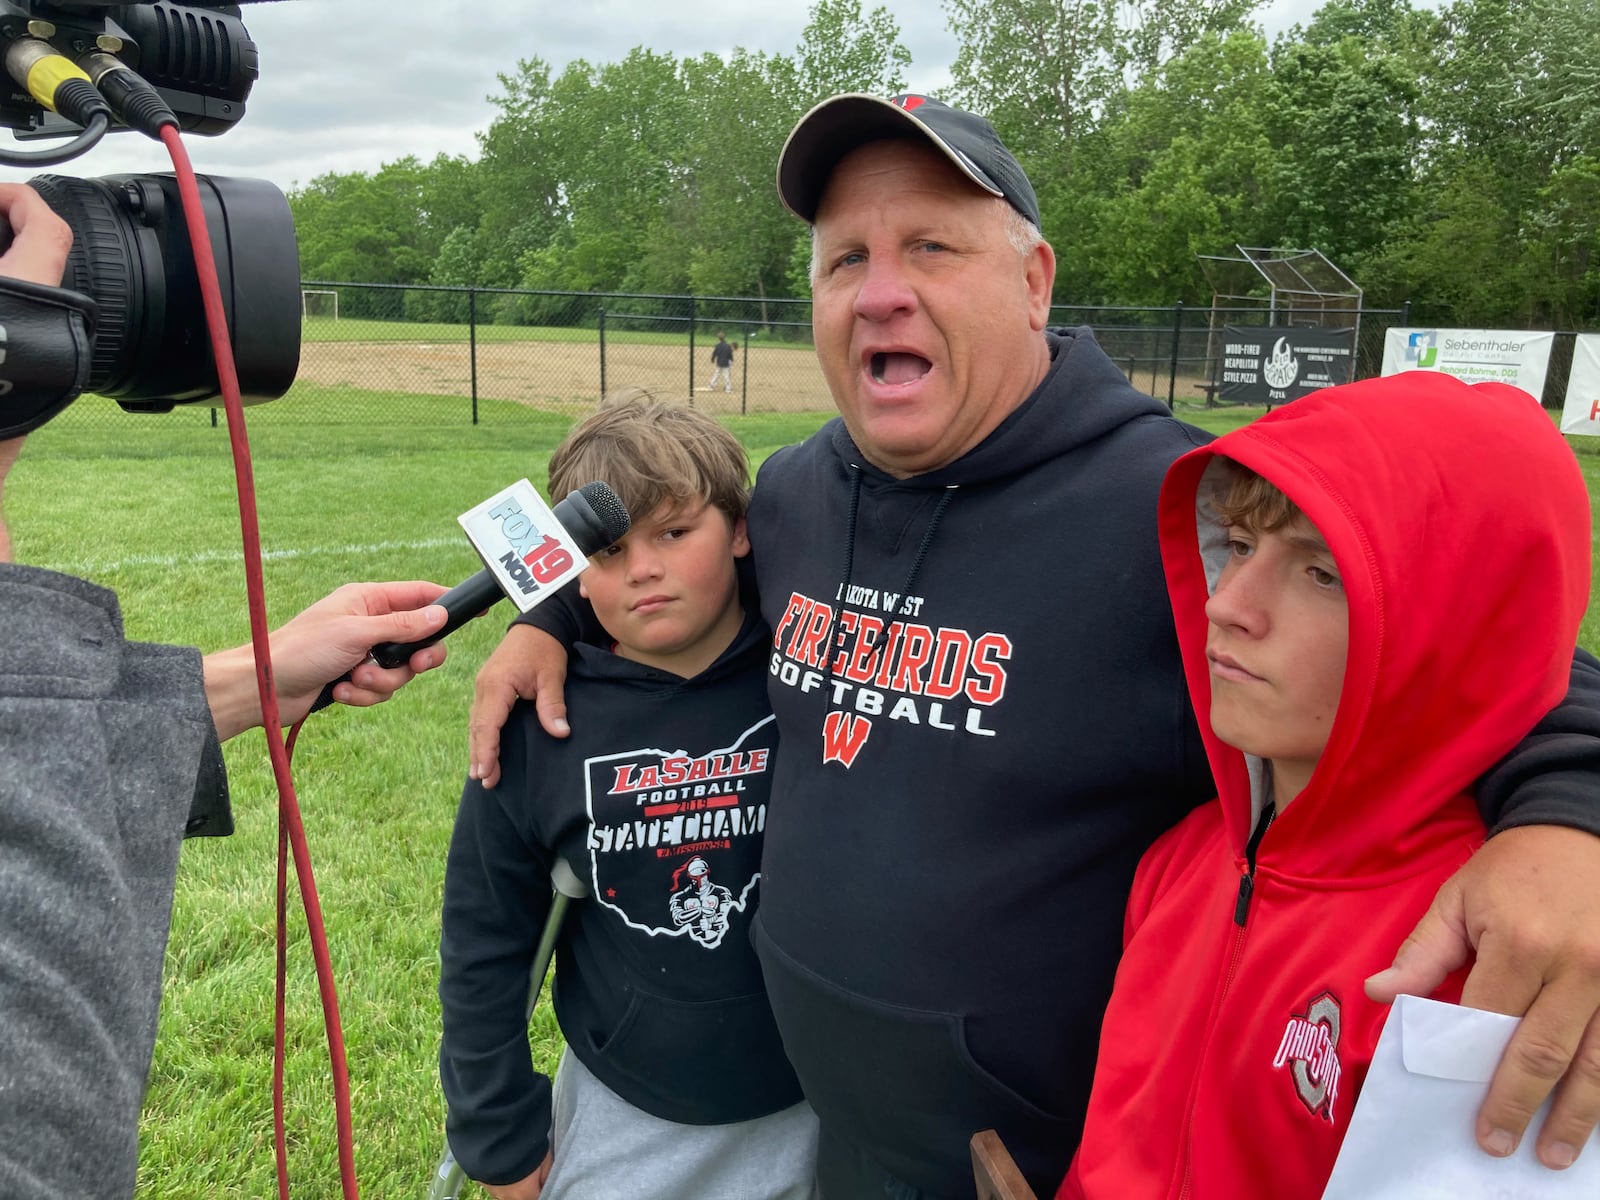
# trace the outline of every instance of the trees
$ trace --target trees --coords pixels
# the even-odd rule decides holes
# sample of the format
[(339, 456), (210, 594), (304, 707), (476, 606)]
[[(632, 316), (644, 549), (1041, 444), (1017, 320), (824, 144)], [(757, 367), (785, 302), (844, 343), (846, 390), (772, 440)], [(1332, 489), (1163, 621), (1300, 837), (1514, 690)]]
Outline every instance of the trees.
[(911, 64), (911, 56), (900, 40), (899, 26), (888, 9), (880, 6), (863, 15), (859, 0), (818, 0), (809, 11), (810, 16), (794, 58), (797, 90), (786, 98), (793, 102), (784, 133), (798, 115), (827, 96), (848, 91), (862, 91), (879, 95), (891, 95), (905, 90), (904, 69)]
[(1548, 184), (1538, 191), (1536, 208), (1529, 222), (1529, 275), (1541, 281), (1548, 323), (1567, 328), (1593, 328), (1600, 323), (1600, 158), (1580, 153), (1557, 168)]
[(481, 153), (478, 162), (480, 209), (472, 234), (472, 254), (484, 272), (477, 281), (485, 286), (514, 287), (520, 280), (522, 256), (547, 244), (560, 228), (562, 206), (556, 141), (549, 117), (552, 107), (550, 67), (540, 59), (519, 60), (514, 71), (498, 77), (503, 92), (490, 98), (502, 112), (478, 138)]
[[(1174, 110), (1158, 115), (1161, 73), (1206, 35), (1234, 31), (1261, 0), (945, 0), (945, 11), (962, 44), (952, 70), (951, 99), (988, 117), (1029, 174), (1040, 200), (1044, 231), (1059, 253), (1057, 296), (1073, 302), (1124, 299), (1162, 289), (1163, 276), (1197, 277), (1192, 246), (1201, 228), (1227, 223), (1214, 209), (1203, 167), (1207, 148), (1195, 141), (1192, 123), (1158, 169), (1166, 137), (1181, 137), (1179, 127), (1162, 130)], [(1105, 259), (1107, 251), (1132, 257)]]
[(950, 24), (963, 43), (952, 69), (952, 96), (959, 104), (985, 114), (1026, 167), (1040, 168), (1048, 178), (1072, 176), (1080, 146), (1094, 133), (1100, 119), (1125, 89), (1149, 78), (1207, 32), (1234, 29), (1261, 0), (944, 0)]
[(1366, 287), (1369, 303), (1415, 300), (1431, 320), (1573, 325), (1600, 318), (1595, 249), (1600, 223), (1594, 148), (1600, 140), (1600, 12), (1591, 0), (1454, 0), (1439, 12), (1414, 9), (1409, 0), (1328, 0), (1308, 23), (1279, 37), (1270, 50), (1245, 19), (1256, 6), (1247, 0), (946, 0), (945, 7), (963, 45), (953, 70), (952, 99), (989, 116), (1031, 174), (1060, 264), (1056, 297), (1067, 302), (1159, 303), (1205, 296), (1194, 256), (1246, 244), (1319, 248)]
[(804, 228), (779, 203), (772, 180), (784, 140), (798, 115), (818, 101), (840, 91), (854, 90), (886, 95), (905, 89), (903, 70), (911, 61), (893, 17), (882, 6), (863, 14), (858, 0), (818, 0), (794, 56), (735, 53), (725, 62), (713, 54), (683, 62), (683, 73), (700, 112), (692, 157), (694, 198), (689, 285), (701, 294), (772, 296), (790, 295), (790, 264), (806, 238)]
[(1331, 4), (1321, 11), (1301, 39), (1284, 38), (1274, 49), (1271, 87), (1264, 117), (1273, 148), (1270, 209), (1261, 215), (1275, 245), (1317, 248), (1349, 273), (1360, 275), (1402, 225), (1415, 200), (1414, 187), (1421, 129), (1415, 110), (1418, 97), (1414, 14), (1407, 6), (1383, 0)]
[(793, 99), (799, 87), (795, 64), (787, 58), (736, 51), (726, 62), (711, 53), (681, 64), (698, 112), (690, 152), (694, 201), (691, 227), (683, 231), (688, 241), (688, 285), (694, 292), (707, 295), (751, 295), (761, 297), (784, 294), (784, 268), (799, 230), (797, 222), (779, 205), (771, 184), (774, 164), (793, 116)]
[[(467, 163), (442, 155), (427, 167), (411, 156), (385, 165), (375, 175), (328, 173), (288, 196), (296, 226), (302, 278), (373, 283), (420, 283), (428, 280), (434, 263), (452, 227), (474, 209)], [(343, 313), (354, 316), (398, 316), (398, 300), (375, 291), (353, 293), (343, 301)]]
[(1160, 304), (1209, 298), (1196, 256), (1230, 252), (1236, 243), (1253, 244), (1264, 232), (1274, 158), (1267, 127), (1271, 80), (1266, 43), (1257, 31), (1242, 29), (1223, 35), (1208, 33), (1156, 73), (1116, 98), (1094, 142), (1095, 193), (1080, 205), (1073, 232), (1056, 241), (1071, 299), (1133, 304)]
[(635, 47), (621, 62), (592, 67), (580, 61), (569, 65), (555, 86), (554, 128), (561, 193), (564, 201), (563, 270), (555, 277), (539, 281), (539, 286), (571, 288), (575, 290), (684, 291), (687, 284), (687, 257), (665, 252), (664, 246), (675, 241), (671, 231), (681, 216), (690, 169), (686, 157), (692, 126), (692, 106), (675, 57)]
[[(1207, 298), (1196, 255), (1227, 253), (1237, 244), (1319, 248), (1364, 286), (1370, 304), (1413, 300), (1430, 321), (1573, 324), (1600, 320), (1600, 66), (1600, 11), (1591, 0), (1452, 0), (1438, 12), (1401, 0), (1327, 0), (1311, 20), (1269, 43), (1249, 18), (1260, 0), (945, 0), (945, 12), (960, 44), (946, 98), (989, 116), (1032, 178), (1058, 259), (1057, 298), (1064, 303), (1166, 303)], [(842, 90), (900, 92), (911, 62), (892, 13), (851, 0), (817, 0), (792, 55), (740, 50), (681, 59), (640, 46), (612, 63), (571, 62), (558, 72), (534, 58), (501, 76), (496, 117), (479, 137), (479, 158), (400, 159), (371, 176), (327, 174), (292, 196), (306, 277), (524, 288), (771, 297), (805, 295), (806, 230), (778, 204), (772, 170), (793, 120), (819, 99)], [(554, 303), (521, 299), (479, 305), (506, 320), (571, 320)], [(414, 312), (456, 313), (457, 300), (412, 297)]]
[[(483, 282), (550, 290), (779, 295), (788, 293), (789, 266), (803, 229), (781, 208), (772, 185), (774, 165), (793, 118), (818, 96), (849, 88), (886, 93), (904, 85), (900, 72), (909, 60), (892, 17), (881, 7), (863, 15), (859, 0), (818, 0), (794, 57), (740, 51), (683, 60), (638, 46), (619, 62), (595, 65), (577, 59), (556, 76), (538, 59), (520, 63), (516, 74), (502, 77), (501, 112), (482, 139), (485, 207), (473, 253), (460, 244), (451, 246), (455, 268), (478, 262), (488, 274)], [(548, 318), (549, 305), (523, 303), (514, 315), (521, 319)]]
[(1595, 54), (1600, 51), (1600, 13), (1590, 0), (1456, 0), (1441, 12), (1431, 32), (1417, 103), (1426, 120), (1417, 153), (1419, 172), (1408, 213), (1373, 259), (1373, 272), (1388, 295), (1415, 297), (1426, 319), (1481, 324), (1575, 325), (1600, 319), (1600, 289), (1596, 285), (1594, 249), (1600, 229), (1600, 195), (1595, 191), (1593, 150), (1600, 123), (1595, 111)]

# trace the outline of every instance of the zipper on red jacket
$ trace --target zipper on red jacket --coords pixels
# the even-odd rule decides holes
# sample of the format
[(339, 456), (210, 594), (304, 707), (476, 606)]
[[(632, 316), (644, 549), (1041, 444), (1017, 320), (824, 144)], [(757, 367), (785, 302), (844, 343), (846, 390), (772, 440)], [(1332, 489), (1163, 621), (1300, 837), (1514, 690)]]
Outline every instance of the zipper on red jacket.
[(1249, 903), (1253, 893), (1257, 854), (1263, 837), (1275, 818), (1276, 813), (1275, 804), (1269, 801), (1265, 805), (1245, 849), (1247, 867), (1241, 878), (1234, 910), (1234, 921), (1241, 929), (1245, 925)]
[[(1264, 835), (1276, 817), (1275, 804), (1269, 801), (1263, 808), (1245, 848), (1246, 869), (1241, 878), (1232, 918), (1238, 927), (1217, 1002), (1218, 1011), (1229, 993), (1241, 957), (1249, 902), (1253, 894), (1257, 855)], [(1184, 1168), (1182, 1180), (1177, 1195), (1177, 1200), (1188, 1200), (1192, 1193), (1193, 1176), (1192, 1153), (1192, 1107), (1195, 1097), (1191, 1096), (1191, 1112), (1186, 1115), (1181, 1136)], [(1196, 1089), (1200, 1085), (1197, 1074)]]

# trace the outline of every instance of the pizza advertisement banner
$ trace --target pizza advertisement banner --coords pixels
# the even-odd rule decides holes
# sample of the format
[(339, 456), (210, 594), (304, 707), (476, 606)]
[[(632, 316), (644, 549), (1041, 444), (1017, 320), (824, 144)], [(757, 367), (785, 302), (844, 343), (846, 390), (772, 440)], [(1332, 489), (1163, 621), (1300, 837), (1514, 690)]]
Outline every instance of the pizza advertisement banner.
[(1319, 389), (1351, 382), (1353, 375), (1354, 329), (1225, 326), (1217, 382), (1217, 397), (1241, 403), (1271, 406), (1286, 403)]

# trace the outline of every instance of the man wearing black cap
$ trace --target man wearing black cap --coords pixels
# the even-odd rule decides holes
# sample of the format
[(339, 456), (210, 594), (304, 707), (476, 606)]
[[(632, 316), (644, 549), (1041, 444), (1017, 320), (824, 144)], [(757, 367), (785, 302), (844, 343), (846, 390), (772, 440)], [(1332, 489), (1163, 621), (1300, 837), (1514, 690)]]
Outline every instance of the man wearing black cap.
[[(752, 931), (786, 1049), (822, 1124), (818, 1177), (825, 1200), (970, 1196), (967, 1138), (997, 1127), (1035, 1190), (1053, 1192), (1078, 1141), (1133, 868), (1152, 839), (1214, 790), (1187, 701), (1155, 539), (1156, 494), (1168, 463), (1207, 438), (1131, 387), (1086, 330), (1046, 330), (1055, 267), (1029, 180), (986, 121), (924, 97), (841, 95), (816, 106), (792, 131), (777, 170), (783, 203), (813, 226), (813, 325), (819, 360), (842, 418), (762, 466), (749, 515), (764, 615), (773, 629), (769, 690), (783, 739), (764, 845), (762, 909)], [(1551, 898), (1517, 909), (1495, 887), (1600, 867), (1596, 803), (1547, 778), (1509, 797), (1512, 769), (1483, 798), (1491, 823), (1561, 822), (1577, 829), (1525, 829), (1497, 838), (1461, 876), (1467, 904), (1495, 907), (1494, 922), (1536, 929)], [(563, 728), (558, 679), (535, 631), (515, 629), (479, 677), (471, 770), (492, 783), (498, 726), (516, 694), (537, 696), (547, 730)], [(1570, 1052), (1600, 1002), (1600, 980), (1580, 969), (1566, 973), (1567, 1023), (1549, 1038)], [(1586, 922), (1600, 922), (1600, 896), (1560, 897), (1574, 960), (1600, 961)], [(1481, 996), (1510, 1010), (1526, 1007), (1549, 963), (1519, 992), (1503, 958)], [(1594, 703), (1557, 711), (1590, 738), (1561, 756), (1568, 766), (1594, 750)], [(1444, 935), (1404, 981), (1426, 993), (1428, 971), (1458, 943)], [(1591, 1125), (1600, 1095), (1578, 1085), (1566, 1128)]]

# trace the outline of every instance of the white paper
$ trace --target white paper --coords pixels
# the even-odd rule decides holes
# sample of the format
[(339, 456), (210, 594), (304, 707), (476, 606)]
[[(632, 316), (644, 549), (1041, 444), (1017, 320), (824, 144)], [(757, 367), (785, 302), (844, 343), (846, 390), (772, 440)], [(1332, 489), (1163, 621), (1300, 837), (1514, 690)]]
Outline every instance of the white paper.
[(1536, 1134), (1549, 1111), (1548, 1102), (1534, 1118), (1514, 1156), (1498, 1160), (1481, 1151), (1474, 1138), (1475, 1116), (1487, 1091), (1487, 1084), (1519, 1019), (1411, 996), (1400, 996), (1388, 1016), (1323, 1200), (1576, 1200), (1600, 1199), (1600, 1135), (1591, 1135), (1575, 1165), (1561, 1172), (1542, 1167), (1535, 1155)]

